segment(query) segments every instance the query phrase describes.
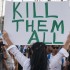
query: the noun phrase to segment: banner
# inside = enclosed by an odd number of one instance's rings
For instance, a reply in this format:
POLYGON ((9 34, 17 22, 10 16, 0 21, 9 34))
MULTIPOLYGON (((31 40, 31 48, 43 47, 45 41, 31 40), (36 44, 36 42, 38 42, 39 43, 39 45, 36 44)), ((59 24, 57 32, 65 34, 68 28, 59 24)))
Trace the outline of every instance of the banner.
POLYGON ((29 45, 35 42, 43 42, 47 45, 63 45, 65 42, 69 33, 70 29, 70 8, 68 2, 6 2, 5 15, 4 29, 8 32, 10 38, 15 45, 29 45))

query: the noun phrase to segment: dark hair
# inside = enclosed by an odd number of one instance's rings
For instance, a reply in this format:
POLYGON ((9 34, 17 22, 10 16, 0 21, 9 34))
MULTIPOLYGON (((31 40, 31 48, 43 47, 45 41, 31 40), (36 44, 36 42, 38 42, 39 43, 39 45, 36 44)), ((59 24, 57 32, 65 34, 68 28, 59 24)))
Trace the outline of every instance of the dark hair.
POLYGON ((40 42, 37 42, 33 44, 31 50, 32 48, 33 53, 30 60, 31 69, 29 70, 47 70, 47 53, 45 47, 46 49, 46 45, 44 43, 40 42))

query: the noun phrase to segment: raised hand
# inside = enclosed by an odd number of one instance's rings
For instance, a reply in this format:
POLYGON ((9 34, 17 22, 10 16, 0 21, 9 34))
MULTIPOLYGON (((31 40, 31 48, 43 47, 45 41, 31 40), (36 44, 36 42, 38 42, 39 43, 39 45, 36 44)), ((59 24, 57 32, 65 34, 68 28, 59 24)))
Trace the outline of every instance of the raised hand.
POLYGON ((3 34, 4 41, 5 40, 9 38, 8 34, 4 29, 3 34))

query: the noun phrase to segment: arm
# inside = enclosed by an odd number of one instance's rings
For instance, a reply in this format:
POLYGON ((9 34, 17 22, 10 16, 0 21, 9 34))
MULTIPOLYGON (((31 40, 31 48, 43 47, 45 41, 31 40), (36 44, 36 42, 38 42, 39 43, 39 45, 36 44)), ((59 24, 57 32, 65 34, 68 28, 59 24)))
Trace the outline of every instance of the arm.
POLYGON ((69 49, 70 41, 70 33, 67 38, 67 40, 64 46, 62 47, 67 50, 69 49))
POLYGON ((66 57, 70 56, 69 55, 67 51, 69 47, 70 41, 70 33, 67 38, 67 40, 65 44, 61 50, 52 58, 54 59, 51 59, 50 66, 50 67, 54 67, 56 64, 57 66, 57 63, 65 56, 66 57))
POLYGON ((21 65, 22 67, 25 62, 26 61, 29 59, 23 55, 17 48, 14 44, 13 46, 13 44, 9 38, 9 37, 6 31, 3 32, 3 37, 6 42, 7 42, 8 46, 5 47, 9 49, 6 50, 10 51, 11 55, 12 53, 16 59, 21 65))

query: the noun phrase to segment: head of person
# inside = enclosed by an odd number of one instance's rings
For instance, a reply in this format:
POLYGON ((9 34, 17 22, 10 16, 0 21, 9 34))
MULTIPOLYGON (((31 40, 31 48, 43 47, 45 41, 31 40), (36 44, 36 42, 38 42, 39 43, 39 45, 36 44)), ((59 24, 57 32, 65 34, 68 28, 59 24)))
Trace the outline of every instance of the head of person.
POLYGON ((30 61, 31 69, 29 70, 47 70, 47 62, 48 64, 47 58, 46 45, 44 43, 40 42, 37 42, 33 44, 31 48, 32 52, 32 57, 31 55, 30 61))
POLYGON ((52 48, 52 53, 57 54, 59 50, 59 46, 57 45, 53 45, 51 46, 52 48))

